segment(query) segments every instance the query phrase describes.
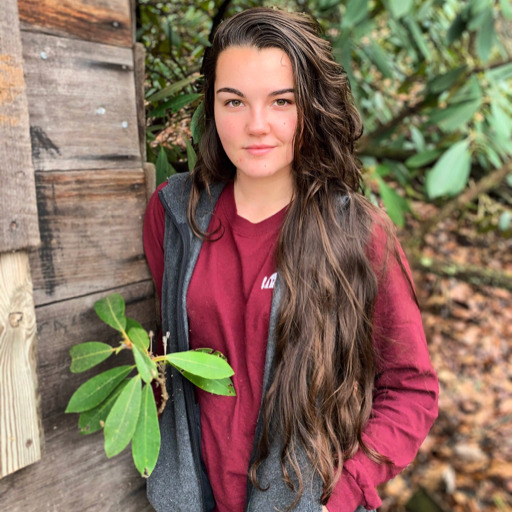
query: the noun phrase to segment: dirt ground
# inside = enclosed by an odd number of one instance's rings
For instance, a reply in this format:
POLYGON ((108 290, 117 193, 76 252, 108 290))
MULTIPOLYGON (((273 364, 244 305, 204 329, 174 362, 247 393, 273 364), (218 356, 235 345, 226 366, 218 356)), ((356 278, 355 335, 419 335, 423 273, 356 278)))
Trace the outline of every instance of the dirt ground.
MULTIPOLYGON (((432 361, 439 377, 440 385, 439 416, 414 463, 400 475, 380 489, 383 502, 380 512, 442 512, 512 511, 512 293, 502 288, 486 286, 474 286, 458 280, 415 271, 414 276, 432 361)), ((476 216, 468 215, 464 221, 450 220, 446 221, 426 237, 425 255, 450 261, 457 265, 471 264, 512 273, 512 239, 493 229, 483 232, 479 229, 476 216)), ((419 224, 411 220, 406 230, 414 230, 419 224)), ((402 232, 400 238, 405 241, 406 232, 402 232)))

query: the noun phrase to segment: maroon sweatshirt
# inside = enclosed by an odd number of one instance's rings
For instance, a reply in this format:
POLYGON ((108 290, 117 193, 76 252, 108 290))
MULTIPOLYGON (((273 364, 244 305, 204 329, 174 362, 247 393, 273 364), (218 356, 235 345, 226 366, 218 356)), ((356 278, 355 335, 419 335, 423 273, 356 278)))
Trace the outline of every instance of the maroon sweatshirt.
MULTIPOLYGON (((217 240, 203 243, 187 294, 187 308, 191 348, 211 347, 224 353, 235 370, 234 382, 237 398, 217 396, 198 390, 197 397, 201 409, 202 454, 216 500, 218 512, 235 512, 244 510, 249 461, 259 409, 273 285, 275 280, 274 252, 285 210, 255 225, 237 215, 232 184, 228 184, 222 193, 215 208, 209 231, 219 227, 222 234, 217 240)), ((372 414, 363 434, 366 443, 391 459, 392 464, 378 464, 372 461, 360 450, 344 464, 342 475, 327 505, 329 512, 353 512, 360 505, 370 509, 380 506, 381 501, 375 489, 377 485, 393 477, 411 462, 437 414, 437 380, 430 363, 419 312, 406 278, 394 258, 388 258, 385 275, 380 278, 374 318, 376 350, 380 356, 372 414)), ((144 244, 146 255, 158 292, 161 297, 164 259, 163 248, 165 212, 156 192, 149 202, 144 225, 144 244)), ((385 234, 377 227, 368 253, 378 275, 385 256, 385 234)), ((401 252, 402 260, 408 270, 405 258, 401 252)))

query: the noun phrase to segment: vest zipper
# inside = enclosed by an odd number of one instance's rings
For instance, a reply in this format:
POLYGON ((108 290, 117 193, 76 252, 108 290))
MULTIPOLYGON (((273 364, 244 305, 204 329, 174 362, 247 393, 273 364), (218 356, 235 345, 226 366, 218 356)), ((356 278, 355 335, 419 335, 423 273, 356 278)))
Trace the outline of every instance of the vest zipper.
MULTIPOLYGON (((178 339, 178 347, 180 351, 190 350, 186 343, 187 337, 184 321, 184 313, 182 310, 182 295, 190 248, 190 242, 187 227, 180 223, 178 223, 174 214, 166 205, 166 201, 162 201, 164 207, 177 229, 182 239, 183 247, 183 253, 180 268, 177 292, 177 305, 178 339)), ((200 454, 200 441, 198 432, 196 426, 194 411, 195 398, 193 386, 189 381, 182 377, 183 381, 183 388, 187 417, 187 421, 190 433, 192 454, 197 472, 200 492, 201 511, 205 512, 204 493, 201 473, 200 454)))

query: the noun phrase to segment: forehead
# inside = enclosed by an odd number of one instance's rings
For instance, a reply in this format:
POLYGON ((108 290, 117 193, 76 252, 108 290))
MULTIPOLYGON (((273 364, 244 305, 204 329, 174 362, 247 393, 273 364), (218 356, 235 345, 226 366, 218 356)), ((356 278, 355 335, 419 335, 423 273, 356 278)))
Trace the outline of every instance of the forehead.
POLYGON ((257 85, 263 85, 267 83, 278 83, 289 87, 293 87, 294 78, 292 65, 289 57, 284 51, 278 48, 267 48, 261 49, 251 46, 232 46, 222 51, 217 58, 215 82, 217 86, 233 86, 235 82, 257 85))

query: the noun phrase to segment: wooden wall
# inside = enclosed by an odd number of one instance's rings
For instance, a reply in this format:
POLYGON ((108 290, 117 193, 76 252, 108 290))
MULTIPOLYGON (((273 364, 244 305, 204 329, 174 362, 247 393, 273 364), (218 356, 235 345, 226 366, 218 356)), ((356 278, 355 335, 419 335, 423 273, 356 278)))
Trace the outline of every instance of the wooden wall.
POLYGON ((151 509, 145 498, 145 481, 135 472, 129 449, 109 461, 104 454, 102 433, 82 437, 78 432, 77 415, 64 415, 65 405, 76 387, 95 372, 74 375, 69 372, 69 347, 81 341, 115 341, 115 333, 99 321, 91 308, 95 301, 113 291, 122 292, 127 303, 127 314, 153 329, 155 318, 154 292, 142 248, 142 223, 146 202, 147 184, 142 161, 143 120, 135 107, 141 104, 141 90, 136 88, 134 57, 140 50, 134 51, 133 6, 131 0, 18 0, 33 165, 35 170, 36 201, 41 245, 29 252, 37 327, 37 370, 45 450, 41 460, 0 479, 0 509, 11 512, 54 511, 106 511, 141 512, 151 509))

